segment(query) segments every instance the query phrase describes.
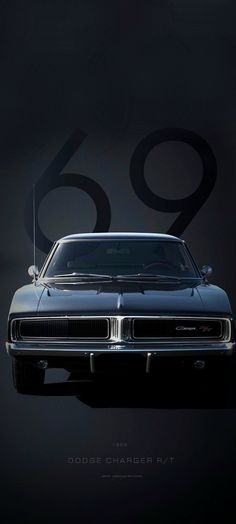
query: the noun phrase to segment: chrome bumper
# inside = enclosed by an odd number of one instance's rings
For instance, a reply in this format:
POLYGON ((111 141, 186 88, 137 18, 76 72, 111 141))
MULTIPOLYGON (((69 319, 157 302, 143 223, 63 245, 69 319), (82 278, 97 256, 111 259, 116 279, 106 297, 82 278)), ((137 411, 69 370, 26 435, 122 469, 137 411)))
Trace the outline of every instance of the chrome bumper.
POLYGON ((91 354, 103 354, 126 353, 124 354, 140 353, 167 357, 190 356, 231 355, 236 351, 236 342, 202 343, 192 343, 188 341, 179 343, 173 342, 158 342, 154 344, 146 343, 104 343, 100 344, 92 343, 84 345, 80 343, 79 345, 66 342, 62 344, 52 343, 48 344, 44 343, 6 342, 6 350, 9 356, 42 356, 66 357, 87 356, 91 354))

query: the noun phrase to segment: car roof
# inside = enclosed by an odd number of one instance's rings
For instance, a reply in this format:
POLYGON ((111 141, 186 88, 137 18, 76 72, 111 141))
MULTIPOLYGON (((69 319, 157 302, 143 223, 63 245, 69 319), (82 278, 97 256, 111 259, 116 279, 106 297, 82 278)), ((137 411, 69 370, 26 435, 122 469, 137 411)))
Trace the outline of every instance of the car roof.
POLYGON ((178 241, 183 242, 183 240, 175 236, 166 234, 159 233, 131 232, 95 232, 91 233, 81 233, 68 235, 63 237, 58 240, 58 242, 61 242, 73 240, 94 239, 94 240, 105 239, 144 239, 149 240, 147 239, 159 240, 178 241))

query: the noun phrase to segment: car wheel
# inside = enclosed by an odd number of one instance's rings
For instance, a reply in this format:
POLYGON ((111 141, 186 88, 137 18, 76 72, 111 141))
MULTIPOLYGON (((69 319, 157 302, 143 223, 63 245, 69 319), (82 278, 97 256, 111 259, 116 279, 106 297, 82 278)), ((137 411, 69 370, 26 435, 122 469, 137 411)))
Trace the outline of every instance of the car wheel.
POLYGON ((20 393, 32 393, 36 392, 39 387, 43 385, 44 381, 45 374, 45 370, 37 367, 33 364, 19 359, 13 358, 12 361, 12 371, 13 383, 16 390, 20 393))

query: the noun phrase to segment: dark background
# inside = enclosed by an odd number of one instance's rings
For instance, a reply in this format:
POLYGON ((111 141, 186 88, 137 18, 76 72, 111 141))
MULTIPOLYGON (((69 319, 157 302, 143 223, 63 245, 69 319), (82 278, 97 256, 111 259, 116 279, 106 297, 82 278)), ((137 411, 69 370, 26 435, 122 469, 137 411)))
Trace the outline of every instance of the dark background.
MULTIPOLYGON (((114 400, 109 386, 100 400, 97 390, 91 390, 84 396, 74 389, 48 388, 43 396, 19 396, 12 387, 10 360, 4 349, 8 308, 15 288, 29 282, 26 269, 32 262, 33 254, 29 218, 25 218, 27 198, 34 184, 38 185, 45 171, 77 128, 87 136, 59 173, 73 173, 91 178, 105 191, 111 210, 110 230, 167 232, 180 213, 150 208, 135 194, 130 177, 130 161, 139 142, 153 132, 168 128, 184 129, 203 138, 210 147, 217 163, 217 180, 206 201, 201 202, 185 229, 178 232, 187 242, 199 264, 208 263, 214 268, 212 281, 227 290, 236 314, 235 240, 236 98, 236 42, 235 23, 236 7, 234 0, 187 0, 53 1, 9 1, 0 1, 0 107, 1 245, 0 249, 1 279, 1 419, 1 514, 12 522, 36 523, 51 519, 60 522, 96 522, 100 518, 105 522, 172 522, 178 518, 188 522, 206 521, 221 515, 225 522, 235 521, 235 406, 200 398, 197 384, 191 397, 189 383, 180 399, 176 399, 180 382, 167 382, 156 400, 144 390, 131 387, 122 398, 123 386, 121 382, 114 400), (81 465, 67 463, 68 457, 102 457, 120 456, 163 457, 158 465, 81 465), (174 461, 163 463, 166 457, 174 457, 174 461), (128 475, 121 478, 103 475, 128 475)), ((145 163, 145 180, 152 192, 166 200, 187 198, 199 187, 203 175, 201 158, 195 149, 181 140, 168 140, 151 149, 145 163)), ((75 232, 93 231, 97 217, 94 201, 85 190, 70 186, 47 188, 44 175, 45 196, 40 201, 37 218, 40 229, 51 240, 75 232)), ((46 253, 37 245, 37 260, 40 267, 46 253)), ((65 377, 54 372, 50 377, 54 383, 65 377)), ((204 180, 212 176, 208 168, 204 180)))

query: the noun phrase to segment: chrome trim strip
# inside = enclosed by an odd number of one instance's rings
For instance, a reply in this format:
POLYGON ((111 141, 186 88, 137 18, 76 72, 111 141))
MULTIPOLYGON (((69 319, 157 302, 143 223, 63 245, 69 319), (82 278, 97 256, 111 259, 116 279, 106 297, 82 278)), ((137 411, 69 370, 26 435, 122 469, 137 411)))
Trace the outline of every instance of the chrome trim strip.
POLYGON ((77 343, 76 349, 74 342, 68 341, 62 346, 55 342, 52 345, 45 342, 41 344, 36 341, 34 344, 26 342, 11 342, 7 341, 6 343, 17 349, 32 349, 48 350, 46 349, 59 350, 65 348, 65 350, 77 350, 81 352, 97 351, 121 351, 121 350, 134 352, 139 350, 144 351, 161 351, 162 349, 165 351, 178 349, 191 349, 195 350, 208 349, 215 349, 220 350, 229 349, 236 346, 236 342, 213 342, 209 343, 207 341, 201 344, 195 344, 192 342, 186 343, 185 345, 181 342, 178 343, 170 341, 165 346, 161 341, 155 344, 148 342, 144 342, 141 344, 137 344, 133 342, 118 344, 111 342, 106 342, 98 344, 92 341, 91 341, 89 345, 85 343, 77 343))
POLYGON ((151 353, 149 352, 147 353, 146 366, 146 373, 150 373, 151 356, 151 353))
POLYGON ((42 278, 42 274, 44 274, 55 252, 59 245, 59 243, 57 240, 52 246, 50 252, 49 250, 48 254, 45 259, 38 276, 37 281, 38 281, 42 278))
POLYGON ((94 353, 90 353, 89 359, 90 361, 90 369, 91 373, 95 373, 94 358, 94 353))

